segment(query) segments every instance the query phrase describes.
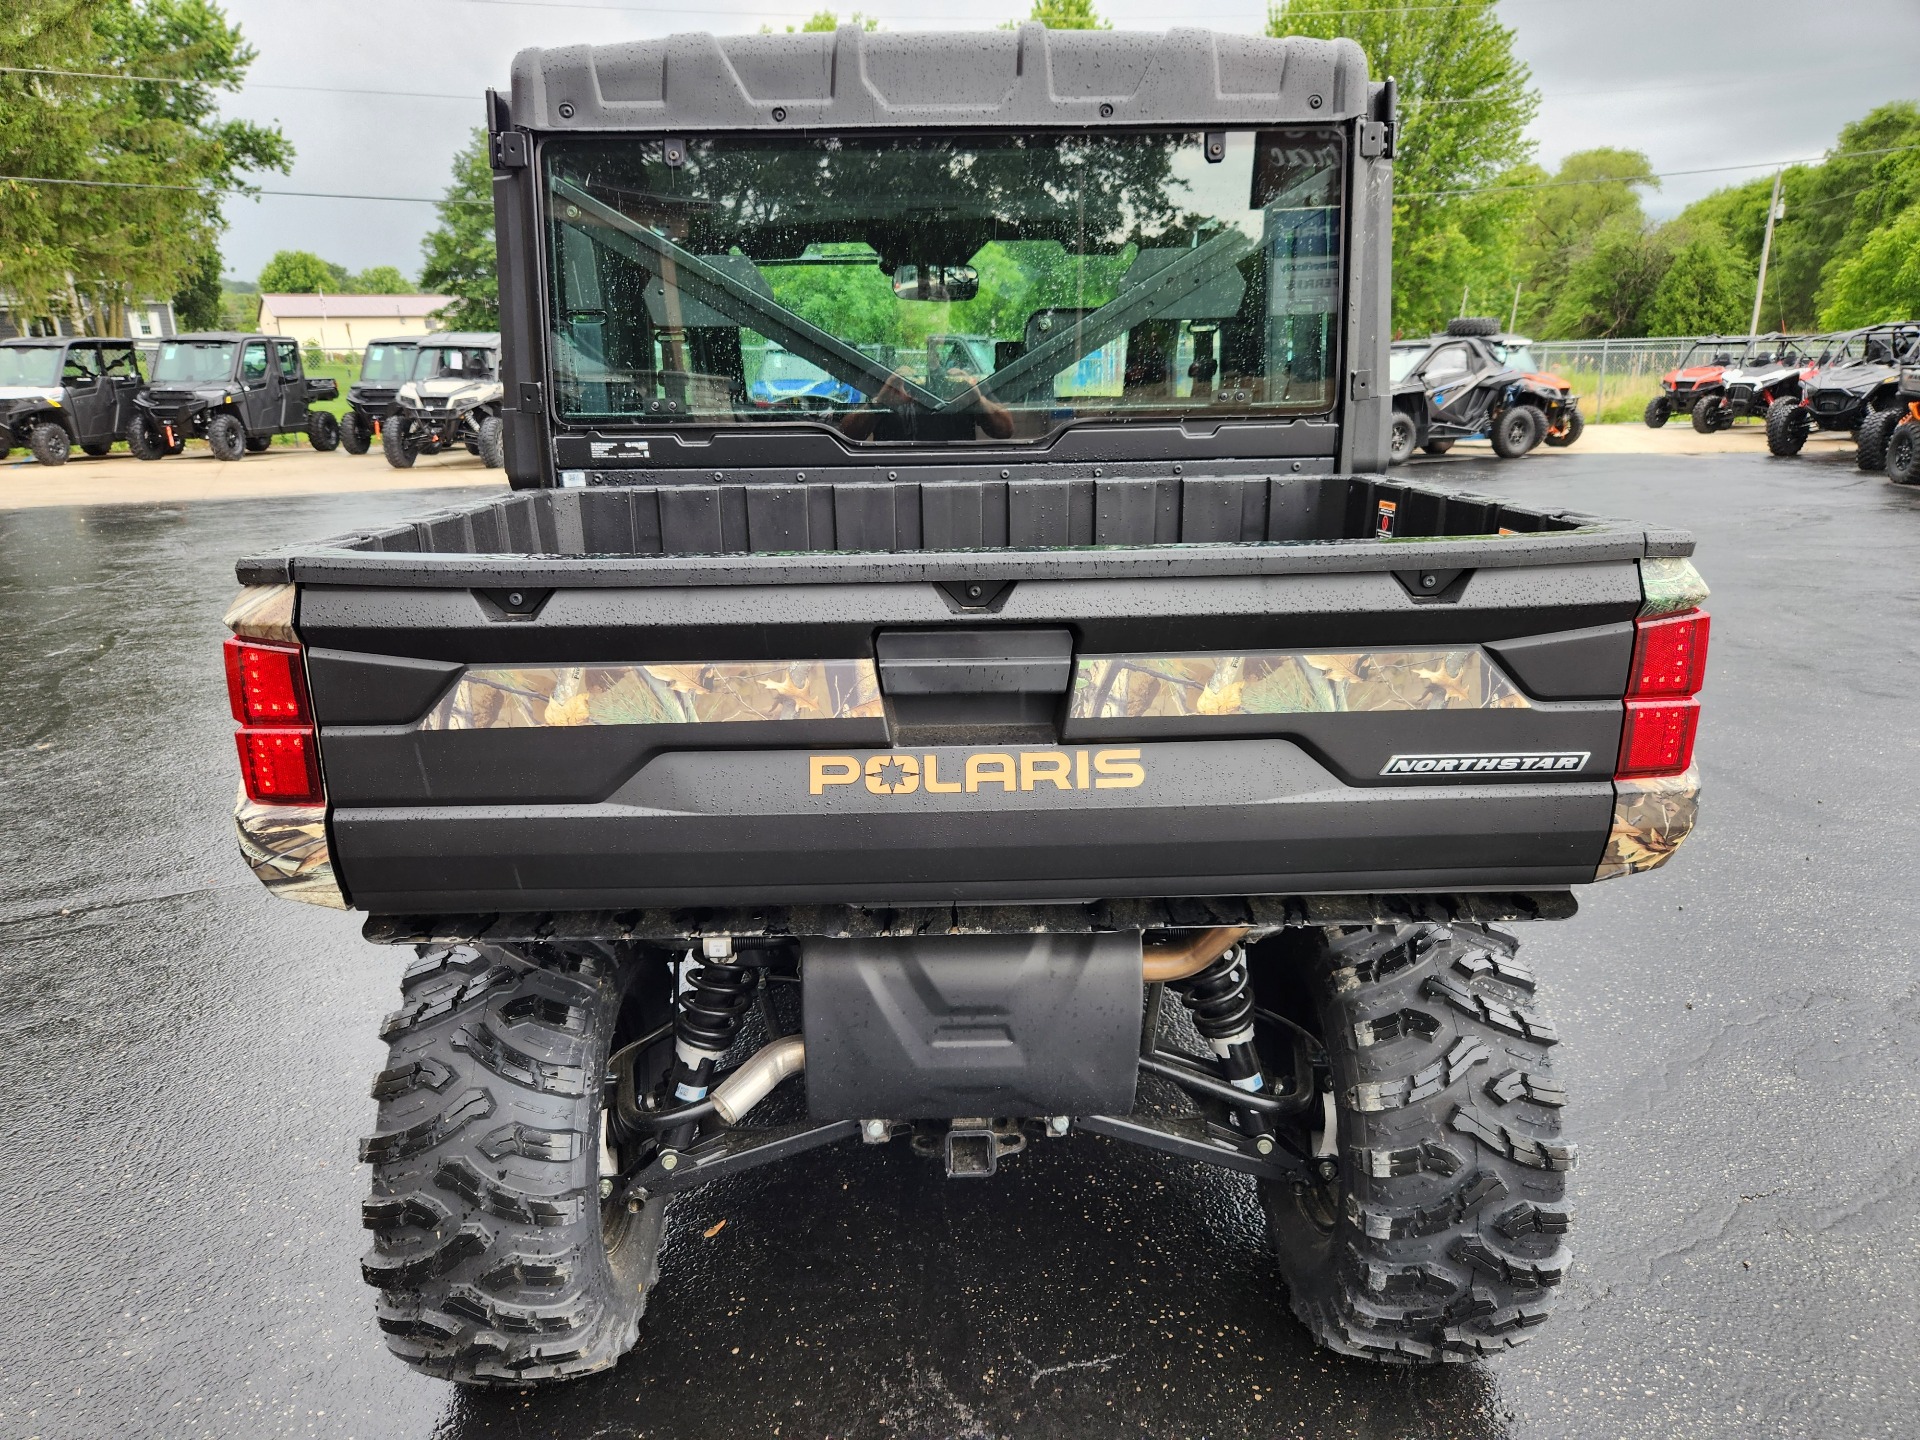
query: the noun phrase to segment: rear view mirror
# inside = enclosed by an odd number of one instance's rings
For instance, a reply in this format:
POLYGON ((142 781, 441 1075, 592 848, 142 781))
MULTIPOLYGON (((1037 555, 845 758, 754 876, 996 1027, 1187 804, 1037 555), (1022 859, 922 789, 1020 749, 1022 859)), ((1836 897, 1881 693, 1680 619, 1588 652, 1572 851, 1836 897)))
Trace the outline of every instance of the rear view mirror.
POLYGON ((909 264, 897 267, 892 274, 892 287, 897 297, 906 300, 942 302, 965 302, 975 298, 979 290, 979 280, 975 268, 965 265, 938 265, 922 266, 909 264))

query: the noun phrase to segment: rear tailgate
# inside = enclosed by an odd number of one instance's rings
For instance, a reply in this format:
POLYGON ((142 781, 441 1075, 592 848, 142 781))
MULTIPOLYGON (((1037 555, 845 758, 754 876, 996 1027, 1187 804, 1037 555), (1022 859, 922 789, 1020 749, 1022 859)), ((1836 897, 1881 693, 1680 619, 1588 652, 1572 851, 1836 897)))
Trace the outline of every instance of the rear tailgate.
POLYGON ((580 534, 524 537, 516 555, 471 512, 420 522, 408 543, 369 537, 242 566, 244 581, 296 581, 338 875, 354 906, 384 914, 738 905, 1064 902, 1145 897, 1554 888, 1592 880, 1607 844, 1643 558, 1689 551, 1687 537, 1567 517, 1539 517, 1459 496, 1428 519, 1440 537, 1473 523, 1481 538, 1382 538, 1378 530, 1434 504, 1420 487, 1316 479, 1338 538, 1312 543, 1199 543, 953 552, 638 554, 590 535, 593 498, 548 491, 534 498, 559 514, 587 499, 580 534))

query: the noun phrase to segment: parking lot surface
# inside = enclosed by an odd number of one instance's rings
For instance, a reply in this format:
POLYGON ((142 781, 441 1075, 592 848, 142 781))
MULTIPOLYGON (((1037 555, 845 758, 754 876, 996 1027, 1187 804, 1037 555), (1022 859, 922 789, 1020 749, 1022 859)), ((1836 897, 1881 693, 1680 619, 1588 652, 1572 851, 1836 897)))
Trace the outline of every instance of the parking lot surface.
POLYGON ((1912 1436, 1920 1426, 1920 984, 1916 974, 1920 839, 1920 497, 1856 472, 1849 457, 1555 455, 1502 466, 1460 451, 1411 475, 1696 530, 1715 623, 1700 745, 1706 788, 1700 831, 1666 871, 1585 891, 1579 918, 1520 932, 1565 1039, 1555 1057, 1572 1093, 1576 1265, 1555 1323, 1508 1359, 1435 1371, 1388 1370, 1312 1351, 1287 1314, 1249 1185, 1079 1134, 1008 1160, 993 1182, 948 1182, 903 1145, 824 1150, 681 1200, 640 1348, 617 1371, 550 1394, 467 1396, 411 1374, 385 1354, 358 1271, 365 1172, 353 1158, 403 955, 361 943, 356 918, 271 900, 237 861, 228 818, 236 775, 218 650, 235 555, 450 503, 450 491, 0 513, 0 756, 0 1194, 7 1196, 0 1278, 16 1319, 0 1381, 0 1434, 25 1436, 670 1437, 1591 1437, 1912 1436))

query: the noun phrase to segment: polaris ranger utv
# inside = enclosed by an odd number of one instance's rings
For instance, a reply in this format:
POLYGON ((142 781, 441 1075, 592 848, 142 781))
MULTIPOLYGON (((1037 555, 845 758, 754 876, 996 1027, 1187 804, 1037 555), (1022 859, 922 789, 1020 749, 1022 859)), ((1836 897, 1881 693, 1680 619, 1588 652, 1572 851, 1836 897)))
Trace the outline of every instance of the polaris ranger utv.
POLYGON ((420 454, 434 455, 457 445, 480 457, 489 469, 503 464, 500 335, 493 332, 443 332, 420 339, 409 377, 399 388, 381 430, 383 454, 395 468, 410 468, 420 454))
POLYGON ((341 447, 353 455, 365 455, 380 432, 382 423, 392 414, 398 392, 411 376, 421 337, 405 336, 371 341, 363 354, 360 378, 348 389, 348 407, 339 419, 341 447))
POLYGON ((1500 333, 1497 320, 1469 317, 1450 320, 1446 333, 1423 343, 1396 342, 1392 348, 1393 410, 1390 426, 1390 464, 1405 463, 1417 446, 1441 455, 1458 440, 1487 437, 1500 459, 1520 458, 1542 442, 1561 448, 1575 443, 1585 426, 1570 387, 1560 376, 1539 372, 1526 337, 1500 333))
POLYGON ((134 401, 142 383, 138 356, 131 339, 21 338, 0 342, 0 459, 15 445, 24 447, 43 465, 63 465, 76 445, 90 457, 106 456, 115 442, 126 438, 134 401))
POLYGON ((609 1368, 636 1342, 673 1196, 823 1144, 901 1145, 976 1183, 1036 1143, 1134 1144, 1257 1179, 1293 1314, 1337 1352, 1421 1365, 1501 1352, 1535 1333, 1569 1270, 1565 1097, 1537 981, 1498 922, 1571 917, 1574 887, 1663 865, 1694 824, 1705 595, 1687 534, 1387 480, 1389 236, 1396 103, 1351 41, 1045 30, 1009 32, 676 37, 522 53, 490 107, 511 495, 241 561, 227 654, 244 782, 237 818, 245 858, 278 895, 366 912, 370 940, 418 947, 384 1031, 364 1269, 391 1350, 421 1371, 471 1385, 530 1386, 609 1368), (776 346, 845 385, 786 408, 751 399, 758 360, 776 346))
POLYGON ((181 453, 189 437, 203 437, 217 460, 232 461, 269 449, 276 434, 303 434, 318 451, 332 451, 340 442, 339 424, 330 412, 310 408, 313 401, 338 397, 337 381, 305 376, 297 341, 284 337, 213 332, 175 336, 162 341, 153 363, 150 385, 135 398, 137 412, 128 429, 129 450, 140 460, 154 460, 181 453))

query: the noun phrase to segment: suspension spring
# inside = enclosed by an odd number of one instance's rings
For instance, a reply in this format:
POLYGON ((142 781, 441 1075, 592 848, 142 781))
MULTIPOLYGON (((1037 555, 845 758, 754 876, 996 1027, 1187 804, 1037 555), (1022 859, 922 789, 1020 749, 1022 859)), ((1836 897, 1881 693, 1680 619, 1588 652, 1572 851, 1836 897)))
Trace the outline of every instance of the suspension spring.
MULTIPOLYGON (((1194 1026, 1220 1059, 1225 1077, 1234 1087, 1256 1094, 1266 1088, 1254 1040, 1254 1002, 1245 949, 1234 945, 1191 979, 1171 984, 1191 1013, 1194 1026)), ((1266 1118, 1252 1110, 1235 1111, 1242 1128, 1252 1135, 1271 1134, 1266 1118)))
MULTIPOLYGON (((757 973, 737 959, 729 936, 705 937, 702 942, 702 963, 688 973, 675 1020, 675 1065, 673 1071, 672 1103, 684 1105, 705 1101, 716 1065, 735 1041, 757 987, 757 973)), ((668 1148, 681 1148, 691 1140, 696 1127, 690 1123, 667 1133, 662 1140, 668 1148)))

